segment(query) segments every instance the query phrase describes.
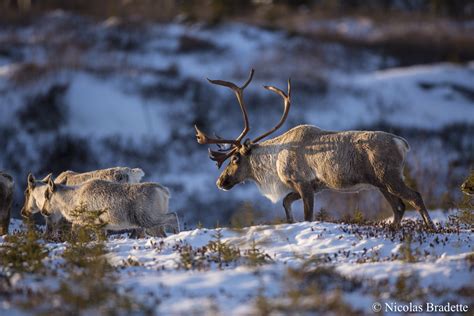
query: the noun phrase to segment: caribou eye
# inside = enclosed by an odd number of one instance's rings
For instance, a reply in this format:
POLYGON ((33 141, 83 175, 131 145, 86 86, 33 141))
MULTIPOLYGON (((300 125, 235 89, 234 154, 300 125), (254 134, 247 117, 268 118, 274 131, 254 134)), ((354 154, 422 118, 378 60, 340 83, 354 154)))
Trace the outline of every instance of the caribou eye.
POLYGON ((238 163, 240 159, 240 157, 236 155, 234 155, 233 157, 232 155, 231 162, 234 163, 238 163))

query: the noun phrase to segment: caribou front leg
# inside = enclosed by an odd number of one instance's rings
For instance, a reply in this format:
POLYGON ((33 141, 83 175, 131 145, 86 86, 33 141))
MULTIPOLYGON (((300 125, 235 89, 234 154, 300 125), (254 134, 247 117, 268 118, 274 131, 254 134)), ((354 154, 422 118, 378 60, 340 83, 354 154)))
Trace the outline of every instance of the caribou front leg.
POLYGON ((294 223, 294 219, 293 217, 292 210, 291 206, 294 201, 301 199, 301 196, 296 192, 289 192, 291 193, 287 194, 283 200, 283 206, 285 210, 286 215, 287 223, 294 223))

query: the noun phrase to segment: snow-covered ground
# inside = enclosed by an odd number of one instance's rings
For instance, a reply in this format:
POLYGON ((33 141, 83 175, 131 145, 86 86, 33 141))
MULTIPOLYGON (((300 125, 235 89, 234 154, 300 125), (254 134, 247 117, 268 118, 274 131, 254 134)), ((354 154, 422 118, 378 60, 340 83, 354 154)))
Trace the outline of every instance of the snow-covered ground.
MULTIPOLYGON (((328 284, 321 284, 322 295, 328 295, 337 289, 340 293, 342 300, 358 313, 371 314, 372 303, 422 304, 431 303, 472 304, 472 296, 474 275, 472 263, 474 234, 469 229, 463 229, 432 233, 420 231, 413 221, 420 218, 418 214, 409 211, 402 231, 394 233, 382 224, 362 226, 315 221, 289 224, 252 226, 239 229, 222 228, 214 229, 203 228, 186 231, 163 238, 128 239, 125 235, 110 236, 107 243, 109 263, 118 268, 118 285, 129 290, 137 300, 144 301, 150 296, 159 297, 160 303, 153 308, 157 314, 172 315, 207 314, 214 311, 219 315, 253 315, 260 312, 257 298, 265 298, 270 304, 285 303, 295 283, 304 288, 303 283, 309 280, 296 278, 294 271, 307 272, 309 277, 314 269, 320 268, 334 269, 327 276, 322 271, 320 277, 328 284), (183 255, 184 251, 203 249, 218 238, 218 232, 223 243, 240 251, 241 257, 222 265, 212 261, 214 253, 208 249, 203 259, 195 252, 194 267, 188 270, 183 255), (255 266, 245 256, 248 250, 256 248, 262 254, 268 255, 266 264, 255 266), (407 259, 406 250, 408 246, 412 259, 407 259), (404 276, 406 285, 399 285, 404 276), (407 236, 411 236, 411 242, 407 243, 407 236)), ((51 262, 62 253, 65 243, 49 243, 51 262)), ((448 218, 447 214, 440 211, 431 211, 431 215, 435 222, 445 226, 448 218)), ((5 312, 10 312, 3 301, 0 307, 5 312)), ((15 221, 12 230, 20 223, 15 221)))
MULTIPOLYGON (((208 83, 205 77, 242 82, 252 67, 256 70, 253 82, 245 91, 252 136, 262 133, 278 121, 282 110, 282 101, 261 87, 265 83, 285 88, 287 78, 292 77, 292 108, 286 123, 277 134, 299 124, 312 124, 327 129, 381 129, 405 136, 412 146, 407 160, 411 173, 428 205, 438 205, 444 193, 459 194, 457 188, 474 161, 474 62, 461 64, 447 63, 401 66, 396 57, 373 50, 237 23, 210 25, 178 23, 140 23, 111 18, 101 21, 59 11, 33 19, 27 24, 0 29, 0 169, 13 174, 17 186, 15 212, 20 209, 26 175, 31 171, 38 177, 68 169, 83 171, 119 165, 144 168, 147 181, 157 181, 169 187, 172 194, 171 207, 185 223, 185 231, 165 238, 130 239, 123 235, 109 237, 107 259, 118 269, 118 285, 142 302, 154 296, 161 302, 153 307, 156 314, 186 315, 193 314, 254 315, 268 307, 280 313, 316 302, 347 304, 357 313, 370 314, 374 302, 415 303, 461 303, 473 305, 473 230, 452 228, 441 233, 426 233, 409 220, 402 231, 394 234, 382 224, 361 226, 318 221, 273 225, 258 225, 236 229, 186 228, 200 226, 211 227, 217 222, 227 225, 234 217, 245 222, 261 223, 283 217, 282 206, 264 200, 253 184, 241 185, 228 192, 218 192, 215 183, 219 171, 207 157, 206 148, 195 142, 193 125, 197 123, 204 131, 227 137, 238 135, 242 127, 240 110, 231 92, 208 83), (220 267, 210 246, 221 234, 223 243, 239 253, 220 267), (249 259, 256 251, 259 259, 249 259)), ((323 195, 317 197, 315 210, 325 209, 331 216, 343 211, 351 214, 360 209, 366 219, 383 218, 389 207, 380 197, 361 192, 357 195, 323 195)), ((314 31, 342 33, 350 38, 376 40, 383 34, 397 32, 391 26, 381 30, 368 20, 341 19, 307 24, 314 31)), ((46 262, 61 271, 60 255, 67 246, 63 243, 49 243, 50 255, 46 262)), ((42 289, 42 280, 24 280, 14 277, 11 284, 21 291, 30 288, 42 289)), ((442 29, 446 32, 470 32, 472 24, 453 22, 442 29)), ((0 315, 22 313, 1 297, 0 315)), ((448 215, 440 211, 430 212, 435 222, 445 224, 448 215)), ((301 203, 296 202, 296 218, 302 218, 301 203)), ((419 219, 418 214, 408 212, 405 217, 419 219)), ((19 227, 19 220, 13 220, 12 230, 19 227)))

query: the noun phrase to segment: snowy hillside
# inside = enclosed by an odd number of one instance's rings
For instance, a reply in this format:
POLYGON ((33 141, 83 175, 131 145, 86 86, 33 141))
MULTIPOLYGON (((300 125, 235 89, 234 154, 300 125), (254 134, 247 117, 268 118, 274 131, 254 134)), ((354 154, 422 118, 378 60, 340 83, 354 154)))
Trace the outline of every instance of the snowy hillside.
MULTIPOLYGON (((15 183, 10 233, 0 237, 0 316, 205 315, 398 315, 407 314, 474 314, 474 236, 472 198, 459 188, 474 167, 474 6, 464 1, 323 1, 223 0, 183 1, 155 0, 60 1, 0 0, 0 170, 12 176, 15 183), (220 79, 242 85, 252 68, 256 72, 243 93, 250 125, 250 140, 274 127, 283 113, 283 99, 263 88, 266 84, 284 89, 291 77, 291 108, 283 125, 268 138, 277 136, 303 123, 333 131, 348 130, 385 131, 406 139, 410 146, 402 173, 405 183, 421 196, 437 228, 427 230, 409 204, 399 230, 392 229, 392 206, 377 189, 349 193, 321 191, 314 198, 314 222, 303 221, 303 201, 293 203, 295 223, 287 225, 282 201, 270 202, 250 180, 223 192, 215 183, 222 171, 208 156, 208 146, 197 144, 194 125, 207 134, 233 140, 243 130, 242 113, 234 94, 228 89, 209 83, 208 79, 220 79), (80 218, 82 226, 62 227, 53 235, 44 234, 46 219, 41 216, 56 200, 46 201, 30 221, 19 216, 26 195, 31 194, 39 205, 38 191, 25 190, 29 172, 39 180, 52 172, 54 178, 65 170, 84 172, 117 166, 143 169, 143 182, 157 182, 169 189, 169 212, 176 212, 182 230, 163 237, 130 238, 138 231, 107 234, 98 216, 111 209, 141 223, 150 215, 143 210, 135 215, 131 199, 113 201, 125 208, 117 211, 110 203, 80 218)), ((377 177, 386 182, 393 170, 379 163, 378 155, 371 152, 358 157, 376 158, 377 177)), ((334 162, 334 170, 354 170, 361 158, 334 162)), ((367 177, 318 175, 344 185, 367 177)), ((53 186, 42 192, 51 198, 53 186)), ((96 197, 90 197, 89 203, 100 204, 96 197)), ((339 148, 337 141, 326 148, 339 148)))
MULTIPOLYGON (((409 213, 401 231, 395 233, 382 223, 365 226, 320 222, 254 226, 237 229, 215 229, 199 228, 162 238, 129 239, 122 235, 109 237, 107 244, 109 262, 118 269, 118 286, 138 301, 149 302, 158 299, 152 308, 155 313, 173 315, 206 315, 213 312, 218 315, 250 315, 264 313, 264 308, 276 312, 313 310, 323 312, 372 314, 372 306, 375 302, 405 305, 431 302, 435 304, 472 304, 473 282, 473 231, 449 225, 447 215, 438 211, 430 213, 434 221, 444 228, 440 233, 428 233, 421 230, 418 214, 409 213), (216 245, 220 245, 222 249, 218 251, 216 245)), ((49 243, 50 256, 46 263, 61 276, 62 262, 60 256, 65 247, 65 243, 49 243)), ((41 279, 18 280, 14 287, 34 291, 55 282, 41 279)), ((0 309, 11 315, 12 307, 4 301, 0 303, 0 309)))
MULTIPOLYGON (((226 223, 243 208, 252 208, 256 220, 267 220, 281 215, 281 204, 274 205, 263 198, 253 184, 238 186, 229 193, 219 192, 215 185, 219 171, 207 157, 206 148, 195 143, 193 124, 197 124, 205 131, 227 137, 237 136, 242 127, 239 110, 233 95, 225 89, 208 84, 206 77, 243 81, 252 67, 256 69, 255 79, 245 92, 251 127, 250 137, 260 134, 277 122, 282 110, 281 100, 261 87, 264 83, 283 87, 288 77, 292 78, 293 104, 287 121, 277 134, 299 124, 313 124, 329 130, 356 129, 377 129, 397 133, 409 141, 412 149, 408 156, 410 171, 422 194, 432 207, 440 207, 442 194, 459 197, 458 187, 473 162, 474 96, 474 65, 445 63, 399 67, 396 56, 387 56, 373 50, 314 40, 305 36, 238 23, 211 25, 178 23, 139 23, 113 18, 96 20, 60 11, 56 11, 32 20, 27 24, 0 30, 0 129, 0 168, 15 176, 17 188, 14 215, 21 206, 26 176, 30 170, 38 177, 68 169, 83 171, 120 165, 142 168, 146 173, 145 180, 158 181, 172 190, 171 208, 192 228, 199 222, 206 224, 226 223)), ((391 213, 381 194, 361 193, 359 198, 349 195, 323 195, 317 198, 316 209, 324 208, 335 217, 361 208, 368 218, 380 218, 391 213)), ((302 215, 297 206, 297 217, 302 215)))

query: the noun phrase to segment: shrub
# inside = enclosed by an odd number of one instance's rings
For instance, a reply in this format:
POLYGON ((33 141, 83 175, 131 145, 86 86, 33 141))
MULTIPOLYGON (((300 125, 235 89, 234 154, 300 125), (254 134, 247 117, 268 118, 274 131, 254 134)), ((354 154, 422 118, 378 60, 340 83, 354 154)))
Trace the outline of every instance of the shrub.
POLYGON ((266 298, 262 293, 257 297, 256 304, 256 308, 259 313, 263 315, 268 315, 273 313, 282 314, 324 314, 345 315, 354 314, 356 311, 351 308, 342 298, 345 292, 350 292, 361 286, 359 282, 348 279, 338 273, 331 267, 319 266, 314 267, 314 260, 306 261, 299 269, 289 269, 284 280, 284 285, 285 292, 282 296, 274 300, 266 298))
POLYGON ((255 267, 273 262, 273 260, 270 255, 267 254, 261 250, 262 249, 257 248, 255 240, 253 240, 252 243, 252 247, 249 249, 244 251, 243 254, 246 259, 246 261, 247 265, 255 267))
POLYGON ((45 245, 39 240, 39 235, 34 226, 31 222, 27 222, 27 230, 18 232, 12 235, 5 236, 5 242, 0 247, 0 264, 3 270, 8 274, 21 273, 37 273, 44 272, 46 269, 43 261, 47 257, 49 252, 45 245))
POLYGON ((401 260, 402 260, 408 263, 412 263, 418 261, 416 257, 418 253, 413 251, 412 246, 412 240, 413 236, 410 234, 408 232, 405 236, 404 242, 400 248, 399 253, 401 260))
POLYGON ((399 300, 407 302, 412 302, 418 299, 422 300, 426 296, 423 289, 420 285, 419 277, 415 274, 400 274, 395 283, 392 293, 393 298, 399 299, 399 300))
POLYGON ((216 233, 213 236, 214 239, 209 242, 207 248, 214 254, 211 254, 211 260, 217 263, 219 268, 221 268, 224 266, 228 266, 231 262, 235 262, 236 260, 240 258, 241 254, 239 249, 232 246, 228 245, 228 243, 222 241, 222 233, 221 229, 217 229, 216 233))
POLYGON ((99 314, 104 315, 129 314, 139 312, 146 315, 153 313, 152 309, 134 300, 131 296, 122 293, 118 287, 113 267, 109 264, 105 256, 107 252, 103 230, 105 224, 98 218, 104 211, 87 211, 82 207, 76 211, 76 216, 81 216, 84 225, 74 229, 69 236, 66 248, 62 255, 64 262, 64 275, 59 280, 59 285, 57 289, 47 289, 37 293, 32 293, 26 301, 20 302, 20 306, 25 310, 34 311, 38 314, 51 315, 64 315, 68 314, 77 315, 99 314))
POLYGON ((209 241, 207 245, 198 248, 194 248, 190 245, 179 243, 175 245, 174 250, 179 252, 180 258, 178 262, 178 268, 188 270, 201 270, 210 269, 213 264, 217 264, 218 269, 222 269, 233 263, 236 265, 240 263, 254 267, 273 262, 272 258, 267 254, 258 248, 254 240, 250 249, 242 250, 222 240, 223 235, 221 229, 217 229, 216 233, 212 237, 214 238, 209 241))

